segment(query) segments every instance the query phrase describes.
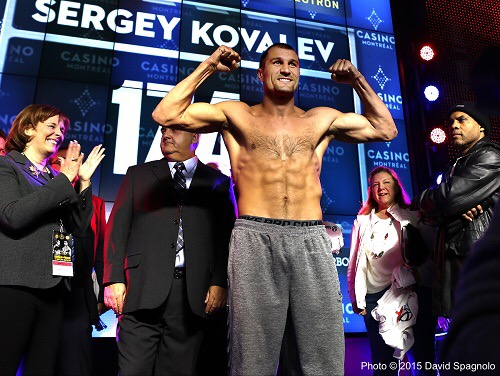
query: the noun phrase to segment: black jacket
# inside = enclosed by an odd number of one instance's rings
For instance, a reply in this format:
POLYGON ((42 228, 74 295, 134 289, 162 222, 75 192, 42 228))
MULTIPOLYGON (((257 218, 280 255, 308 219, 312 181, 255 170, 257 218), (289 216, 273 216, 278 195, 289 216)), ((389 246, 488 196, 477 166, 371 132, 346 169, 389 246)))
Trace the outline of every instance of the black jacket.
POLYGON ((466 256, 474 242, 481 237, 490 223, 494 207, 500 194, 500 145, 485 137, 477 142, 465 155, 457 157, 449 167, 444 175, 442 183, 436 187, 425 190, 420 197, 420 208, 424 215, 424 220, 428 223, 438 224, 444 233, 446 250, 461 256, 466 256), (483 206, 483 213, 472 222, 467 221, 462 218, 462 214, 479 204, 483 206))
MULTIPOLYGON (((460 372, 460 375, 470 375, 479 373, 492 375, 497 374, 500 367, 497 344, 499 340, 495 334, 500 332, 500 253, 497 248, 500 243, 500 207, 497 206, 493 220, 486 234, 479 242, 474 245, 474 250, 465 262, 460 280, 457 286, 451 325, 447 335, 441 345, 440 362, 445 363, 458 362, 462 364, 491 365, 483 372, 460 372)), ((457 375, 458 371, 447 370, 440 371, 440 375, 457 375)))
MULTIPOLYGON (((159 307, 166 299, 172 283, 175 263, 175 244, 177 240, 179 214, 173 181, 167 160, 163 159, 129 167, 121 185, 106 228, 103 285, 114 283, 126 283, 127 295, 123 312, 129 313, 142 309, 153 309, 159 307)), ((199 161, 191 184, 186 194, 183 212, 183 223, 186 270, 187 295, 192 312, 206 318, 204 300, 209 287, 213 285, 227 287, 228 246, 235 218, 230 179, 221 173, 199 161)))
POLYGON ((65 174, 57 174, 49 167, 51 172, 56 177, 47 180, 30 169, 31 164, 25 156, 16 151, 12 151, 6 156, 0 157, 0 285, 12 285, 43 289, 47 289, 55 286, 61 281, 62 277, 52 276, 52 231, 60 229, 60 219, 67 230, 76 237, 83 236, 87 229, 92 215, 91 194, 91 188, 87 189, 78 195, 65 174))
POLYGON ((438 225, 439 231, 435 252, 435 266, 434 285, 441 293, 441 299, 436 296, 435 305, 438 314, 448 316, 455 287, 464 258, 468 255, 474 243, 483 236, 492 218, 493 209, 500 195, 500 145, 491 141, 487 136, 480 140, 464 155, 457 157, 450 165, 444 175, 442 183, 435 187, 425 190, 420 196, 419 205, 423 215, 424 222, 438 225), (470 222, 462 218, 462 215, 479 204, 483 205, 483 213, 470 222), (449 260, 451 267, 445 269, 445 260, 449 260))

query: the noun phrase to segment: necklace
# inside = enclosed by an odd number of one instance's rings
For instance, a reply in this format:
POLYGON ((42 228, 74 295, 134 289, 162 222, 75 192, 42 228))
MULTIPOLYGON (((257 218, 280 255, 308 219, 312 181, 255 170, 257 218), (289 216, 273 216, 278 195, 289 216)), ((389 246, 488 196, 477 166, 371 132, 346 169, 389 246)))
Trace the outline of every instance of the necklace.
POLYGON ((50 173, 46 165, 41 171, 32 161, 28 159, 24 153, 25 152, 20 153, 25 156, 28 160, 30 162, 30 166, 27 168, 31 171, 32 175, 38 178, 40 174, 44 173, 50 173))
POLYGON ((381 247, 380 246, 381 251, 379 252, 376 251, 375 243, 377 243, 374 241, 375 235, 375 231, 374 229, 377 224, 381 223, 380 219, 371 224, 371 233, 370 237, 372 248, 371 256, 375 259, 379 259, 380 258, 384 255, 385 251, 384 252, 386 242, 389 235, 389 232, 390 228, 393 224, 393 219, 391 218, 388 225, 387 230, 383 238, 383 241, 381 247))

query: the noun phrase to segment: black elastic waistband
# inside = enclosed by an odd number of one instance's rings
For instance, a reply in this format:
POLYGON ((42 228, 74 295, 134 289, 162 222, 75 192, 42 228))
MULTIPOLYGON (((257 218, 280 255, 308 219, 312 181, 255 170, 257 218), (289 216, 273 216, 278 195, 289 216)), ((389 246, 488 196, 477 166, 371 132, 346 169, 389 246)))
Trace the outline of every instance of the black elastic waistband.
POLYGON ((305 227, 322 225, 323 224, 322 220, 300 220, 278 219, 252 216, 246 215, 242 215, 244 216, 239 216, 239 219, 243 219, 262 223, 278 225, 283 226, 290 226, 305 227))

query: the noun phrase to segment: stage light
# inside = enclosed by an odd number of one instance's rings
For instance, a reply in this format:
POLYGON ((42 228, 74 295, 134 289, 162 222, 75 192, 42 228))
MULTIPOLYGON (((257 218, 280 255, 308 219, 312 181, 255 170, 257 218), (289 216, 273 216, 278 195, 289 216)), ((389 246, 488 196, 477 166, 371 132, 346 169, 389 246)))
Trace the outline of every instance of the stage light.
POLYGON ((442 128, 439 127, 433 128, 430 133, 430 138, 433 143, 437 144, 441 144, 445 142, 446 140, 446 133, 442 128))
POLYGON ((428 101, 434 101, 438 99, 440 94, 438 89, 437 87, 432 85, 428 85, 424 90, 424 95, 428 101))
POLYGON ((434 58, 435 54, 433 48, 428 45, 424 45, 420 50, 420 56, 423 60, 428 61, 432 60, 434 58))
POLYGON ((436 178, 436 183, 437 185, 441 184, 443 176, 443 175, 441 172, 436 178))

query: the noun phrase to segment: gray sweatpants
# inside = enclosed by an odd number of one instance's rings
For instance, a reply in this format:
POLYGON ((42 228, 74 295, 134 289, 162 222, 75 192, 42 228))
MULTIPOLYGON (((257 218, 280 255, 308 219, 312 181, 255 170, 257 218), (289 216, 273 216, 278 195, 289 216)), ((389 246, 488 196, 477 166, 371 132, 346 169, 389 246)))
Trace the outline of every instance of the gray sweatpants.
POLYGON ((237 219, 231 237, 228 275, 229 279, 229 331, 230 375, 260 376, 275 375, 288 312, 289 311, 295 336, 300 367, 304 375, 319 376, 343 375, 345 350, 343 326, 342 299, 336 267, 331 252, 331 241, 323 225, 309 227, 285 226, 242 219, 237 219))

